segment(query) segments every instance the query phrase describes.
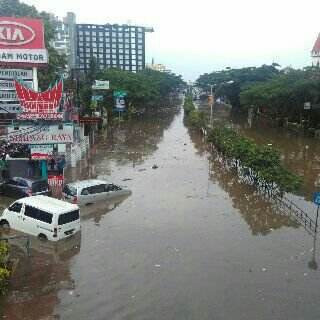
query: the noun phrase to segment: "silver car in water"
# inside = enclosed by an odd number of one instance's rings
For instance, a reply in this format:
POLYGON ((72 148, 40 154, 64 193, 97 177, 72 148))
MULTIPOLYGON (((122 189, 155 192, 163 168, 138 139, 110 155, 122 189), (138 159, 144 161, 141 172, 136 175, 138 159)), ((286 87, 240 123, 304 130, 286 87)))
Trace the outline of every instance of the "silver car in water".
POLYGON ((112 199, 115 197, 119 197, 132 194, 128 188, 120 186, 104 180, 92 179, 87 180, 83 180, 70 183, 66 185, 63 189, 62 196, 62 200, 76 204, 81 205, 92 204, 101 201, 108 201, 108 199, 112 199))

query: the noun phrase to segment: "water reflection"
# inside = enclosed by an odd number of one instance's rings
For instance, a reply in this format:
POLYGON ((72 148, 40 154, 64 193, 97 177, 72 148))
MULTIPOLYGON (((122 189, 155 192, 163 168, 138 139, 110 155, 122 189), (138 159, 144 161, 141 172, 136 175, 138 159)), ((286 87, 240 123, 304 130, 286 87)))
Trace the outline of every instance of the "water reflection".
MULTIPOLYGON (((0 314, 7 319, 17 319, 30 320, 41 319, 53 313, 55 305, 60 302, 58 295, 59 291, 64 290, 73 290, 75 286, 74 282, 70 274, 70 260, 74 257, 79 254, 81 245, 81 234, 79 231, 77 234, 57 242, 43 242, 34 237, 31 237, 31 244, 30 255, 26 256, 22 243, 15 242, 11 243, 11 254, 18 263, 14 273, 10 280, 9 288, 9 292, 7 296, 0 297, 0 314)), ((20 233, 11 230, 10 235, 20 235, 20 233)))
POLYGON ((175 116, 180 112, 180 107, 168 107, 148 111, 142 116, 138 116, 132 120, 127 120, 120 125, 110 125, 108 129, 96 137, 95 141, 96 143, 91 149, 89 155, 78 163, 76 168, 71 170, 67 170, 66 181, 73 181, 80 178, 85 179, 92 178, 96 178, 100 175, 111 175, 110 163, 114 162, 119 166, 124 166, 129 165, 133 167, 143 164, 146 158, 157 150, 159 144, 162 140, 165 132, 171 125, 175 116))
POLYGON ((116 197, 113 199, 109 200, 105 202, 103 201, 101 202, 80 207, 81 217, 84 220, 91 219, 97 224, 99 224, 100 220, 108 213, 112 211, 121 205, 122 202, 130 196, 131 195, 127 195, 125 196, 120 197, 116 197))
POLYGON ((195 147, 200 155, 206 155, 208 159, 208 179, 217 183, 229 196, 232 199, 233 207, 237 209, 248 225, 253 235, 266 235, 272 231, 284 227, 298 228, 300 225, 293 217, 283 214, 280 209, 271 202, 260 192, 254 187, 242 181, 234 170, 228 168, 227 164, 219 154, 215 152, 200 134, 191 129, 188 130, 191 139, 195 147))

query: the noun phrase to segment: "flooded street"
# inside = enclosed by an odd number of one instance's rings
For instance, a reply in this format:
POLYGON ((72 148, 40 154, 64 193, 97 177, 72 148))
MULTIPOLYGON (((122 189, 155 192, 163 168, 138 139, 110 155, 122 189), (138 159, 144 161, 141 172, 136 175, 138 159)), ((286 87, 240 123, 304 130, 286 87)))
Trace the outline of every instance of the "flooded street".
MULTIPOLYGON (((87 206, 82 209, 82 234, 57 243, 44 243, 31 239, 31 255, 27 258, 22 254, 15 274, 10 284, 7 296, 0 298, 0 318, 13 320, 60 319, 124 319, 153 320, 268 319, 320 319, 320 275, 317 269, 318 254, 314 248, 320 244, 296 221, 276 208, 252 187, 242 183, 234 172, 229 170, 218 154, 214 152, 199 133, 189 129, 184 120, 181 100, 176 106, 144 115, 113 128, 96 137, 96 142, 87 158, 70 173, 69 180, 84 178, 105 178, 115 183, 129 187, 133 195, 107 203, 103 207, 87 206)), ((319 152, 316 139, 307 143, 301 138, 294 139, 285 134, 279 143, 264 131, 250 130, 243 127, 255 139, 285 148, 284 161, 298 172, 303 171, 307 183, 299 194, 292 196, 304 209, 313 210, 312 197, 319 172, 319 152), (301 146, 298 150, 294 141, 301 146)), ((2 197, 1 206, 5 207, 10 200, 2 197)))

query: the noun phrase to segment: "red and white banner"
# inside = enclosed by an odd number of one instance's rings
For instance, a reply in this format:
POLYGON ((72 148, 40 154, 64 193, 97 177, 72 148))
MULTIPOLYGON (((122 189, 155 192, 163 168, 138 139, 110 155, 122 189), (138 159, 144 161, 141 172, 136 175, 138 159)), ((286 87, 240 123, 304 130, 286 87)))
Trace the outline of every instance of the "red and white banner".
POLYGON ((52 159, 53 155, 53 145, 51 144, 47 144, 49 145, 31 145, 30 148, 31 154, 31 158, 34 160, 47 160, 52 159))
POLYGON ((0 17, 0 64, 5 65, 41 66, 48 63, 48 56, 47 51, 45 48, 43 23, 42 19, 21 18, 5 17, 0 17))
POLYGON ((63 175, 48 175, 48 183, 50 187, 62 187, 63 183, 63 175))
POLYGON ((17 116, 17 119, 45 119, 52 120, 63 119, 64 114, 58 111, 59 104, 62 96, 63 87, 63 83, 62 79, 52 88, 54 89, 49 89, 43 92, 36 92, 31 89, 22 82, 15 79, 14 81, 18 98, 23 109, 23 112, 17 116))
POLYGON ((74 132, 74 125, 65 125, 61 126, 57 125, 49 125, 51 126, 43 125, 36 125, 32 126, 28 125, 26 126, 22 125, 20 126, 8 126, 8 131, 7 138, 10 143, 29 144, 50 144, 69 143, 73 143, 74 139, 73 130, 74 132))

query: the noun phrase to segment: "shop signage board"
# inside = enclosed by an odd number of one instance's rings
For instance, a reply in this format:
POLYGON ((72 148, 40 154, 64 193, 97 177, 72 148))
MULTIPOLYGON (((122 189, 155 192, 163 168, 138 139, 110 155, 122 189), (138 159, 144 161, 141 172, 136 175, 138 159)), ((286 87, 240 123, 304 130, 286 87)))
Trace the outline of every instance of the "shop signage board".
POLYGON ((73 143, 74 139, 74 125, 37 125, 31 126, 20 125, 22 126, 14 125, 16 126, 10 125, 8 128, 7 138, 10 143, 29 144, 50 144, 69 143, 73 143))
POLYGON ((12 65, 35 66, 40 66, 48 63, 48 54, 45 48, 43 23, 42 19, 20 18, 6 17, 0 16, 0 61, 1 65, 12 65))
POLYGON ((50 187, 62 187, 63 183, 63 175, 48 175, 48 180, 47 180, 50 187))
POLYGON ((12 91, 13 92, 9 91, 0 91, 0 101, 19 101, 19 100, 17 96, 16 92, 12 91))
POLYGON ((12 79, 12 81, 15 78, 26 80, 24 79, 33 79, 33 74, 32 70, 18 69, 1 69, 0 67, 0 79, 12 79))
POLYGON ((92 86, 92 89, 100 90, 104 90, 109 89, 109 81, 107 81, 95 80, 95 82, 92 86))
POLYGON ((31 154, 31 158, 34 160, 47 160, 52 159, 53 155, 53 144, 46 144, 42 145, 31 145, 30 148, 31 154))
POLYGON ((0 102, 0 113, 3 114, 9 113, 18 114, 22 113, 23 110, 20 104, 1 104, 0 102))
MULTIPOLYGON (((16 90, 14 82, 14 80, 0 80, 0 90, 14 91, 16 90)), ((33 82, 31 81, 24 81, 24 85, 27 87, 32 89, 33 87, 33 82)))
POLYGON ((62 96, 63 88, 63 82, 61 78, 59 82, 58 81, 52 89, 50 88, 43 92, 37 92, 25 86, 24 83, 15 79, 14 81, 18 98, 23 109, 23 112, 17 116, 17 119, 35 119, 52 120, 63 119, 64 114, 58 110, 59 104, 62 96))

